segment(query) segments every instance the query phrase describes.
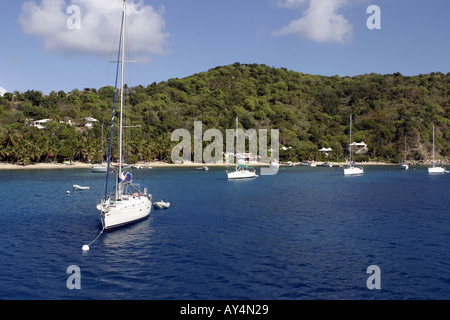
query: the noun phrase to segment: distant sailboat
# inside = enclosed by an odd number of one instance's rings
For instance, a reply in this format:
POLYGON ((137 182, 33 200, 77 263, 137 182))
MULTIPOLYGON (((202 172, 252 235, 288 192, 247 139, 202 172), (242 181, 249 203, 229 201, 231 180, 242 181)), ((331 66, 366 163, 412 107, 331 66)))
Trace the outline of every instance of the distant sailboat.
POLYGON ((406 170, 410 169, 409 168, 409 166, 407 162, 407 157, 406 140, 406 135, 405 138, 405 150, 404 159, 401 164, 401 169, 406 170))
POLYGON ((349 129, 350 127, 349 136, 349 144, 350 148, 349 152, 350 156, 349 155, 350 160, 349 165, 346 167, 344 167, 344 175, 360 175, 364 173, 364 169, 361 167, 357 167, 352 164, 352 151, 351 142, 352 122, 352 117, 350 114, 350 124, 349 129))
POLYGON ((242 164, 238 164, 237 156, 238 142, 238 118, 236 118, 236 142, 235 155, 235 159, 236 163, 235 170, 231 170, 231 169, 226 171, 228 180, 229 179, 240 179, 253 178, 258 177, 256 174, 256 170, 252 170, 246 165, 242 164))
POLYGON ((105 195, 101 202, 97 207, 100 212, 102 225, 104 230, 108 230, 122 226, 145 218, 150 214, 152 205, 151 196, 145 186, 137 184, 133 184, 131 173, 122 171, 123 167, 123 161, 122 156, 123 150, 123 120, 124 80, 125 44, 126 8, 126 0, 123 0, 123 7, 121 29, 116 77, 116 87, 114 99, 113 115, 112 119, 106 179, 105 190, 105 195), (119 162, 114 191, 108 196, 108 180, 111 163, 111 153, 116 101, 118 89, 120 92, 120 108, 119 141, 119 162), (119 73, 119 65, 121 69, 120 73, 121 77, 120 89, 117 88, 118 77, 119 73))
POLYGON ((429 167, 428 169, 428 173, 431 174, 442 174, 447 171, 446 170, 444 167, 436 166, 434 154, 435 143, 434 142, 434 125, 433 127, 433 141, 432 158, 432 167, 429 167))

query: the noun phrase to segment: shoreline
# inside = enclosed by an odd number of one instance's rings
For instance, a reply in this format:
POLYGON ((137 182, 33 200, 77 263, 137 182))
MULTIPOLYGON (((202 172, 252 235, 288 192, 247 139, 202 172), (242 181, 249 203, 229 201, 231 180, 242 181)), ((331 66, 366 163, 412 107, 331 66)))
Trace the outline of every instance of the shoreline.
MULTIPOLYGON (((75 162, 69 165, 60 163, 36 163, 27 165, 23 165, 6 163, 0 163, 0 170, 40 170, 63 169, 90 169, 92 164, 79 162, 75 162)), ((162 162, 151 162, 149 163, 138 163, 143 168, 196 168, 204 166, 213 167, 228 167, 227 163, 206 164, 202 163, 192 163, 174 164, 162 162)), ((367 166, 372 166, 376 165, 383 166, 395 166, 400 164, 398 164, 383 162, 374 162, 356 163, 356 165, 367 166)), ((254 167, 265 167, 270 165, 267 163, 250 163, 249 166, 254 167)), ((343 166, 348 163, 343 162, 329 162, 335 166, 343 166)), ((424 166, 429 164, 423 163, 425 164, 410 164, 413 165, 424 166)), ((280 166, 288 166, 288 164, 281 162, 280 166)), ((317 162, 317 166, 321 166, 322 162, 317 162)), ((300 166, 300 163, 295 163, 295 166, 300 166)))

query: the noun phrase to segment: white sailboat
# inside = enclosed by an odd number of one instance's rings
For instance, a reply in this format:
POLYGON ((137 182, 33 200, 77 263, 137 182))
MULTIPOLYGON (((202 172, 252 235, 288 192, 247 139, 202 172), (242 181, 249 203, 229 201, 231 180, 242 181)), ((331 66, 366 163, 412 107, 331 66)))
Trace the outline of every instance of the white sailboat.
POLYGON ((401 164, 401 169, 406 170, 410 169, 409 168, 409 166, 407 162, 407 156, 406 141, 406 135, 405 138, 405 155, 404 159, 401 164))
POLYGON ((107 170, 106 176, 105 195, 101 202, 97 207, 100 212, 101 221, 104 230, 110 230, 145 218, 150 214, 152 205, 151 196, 145 186, 137 184, 133 184, 131 173, 122 171, 123 167, 122 149, 123 131, 124 75, 125 49, 126 5, 126 0, 123 0, 123 7, 121 29, 117 67, 116 87, 114 101, 113 114, 112 118, 107 170), (115 110, 118 90, 120 90, 120 113, 119 136, 119 164, 114 189, 112 193, 108 196, 108 180, 111 163, 111 152, 115 110), (118 77, 119 73, 119 66, 121 76, 120 89, 117 88, 118 77))
MULTIPOLYGON (((352 149, 350 145, 350 161, 348 166, 346 167, 344 167, 344 175, 360 175, 364 173, 364 169, 361 167, 359 167, 353 166, 352 161, 352 149)), ((350 114, 350 122, 349 141, 351 142, 352 122, 352 117, 350 114)))
POLYGON ((436 166, 434 155, 434 125, 433 128, 433 141, 432 158, 432 166, 430 167, 428 167, 428 173, 431 174, 442 174, 446 172, 446 170, 444 167, 436 166))
POLYGON ((236 118, 236 138, 235 159, 236 163, 235 170, 228 170, 226 171, 228 180, 229 179, 240 179, 253 178, 258 177, 256 174, 256 170, 253 170, 246 165, 244 164, 238 164, 237 158, 238 138, 238 118, 236 118))

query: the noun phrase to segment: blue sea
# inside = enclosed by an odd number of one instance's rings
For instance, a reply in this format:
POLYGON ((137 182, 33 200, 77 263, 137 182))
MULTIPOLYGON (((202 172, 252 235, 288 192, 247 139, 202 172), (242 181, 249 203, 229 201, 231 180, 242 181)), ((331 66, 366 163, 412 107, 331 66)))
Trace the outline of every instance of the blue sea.
POLYGON ((276 175, 241 181, 227 181, 224 168, 213 168, 205 172, 191 168, 159 168, 134 170, 134 180, 148 185, 155 201, 164 200, 172 203, 168 210, 152 210, 149 218, 118 230, 103 233, 84 253, 81 248, 95 239, 101 231, 99 213, 95 207, 104 192, 104 175, 81 169, 0 171, 0 299, 71 299, 219 300, 374 299, 450 299, 450 174, 429 177, 425 167, 412 167, 407 171, 400 170, 398 166, 366 166, 364 176, 344 177, 342 168, 282 167, 276 175), (79 267, 77 282, 71 282, 70 265, 79 267), (72 184, 90 186, 89 190, 73 192, 72 184), (378 266, 379 273, 368 272, 369 266, 378 266), (369 289, 369 282, 378 283, 379 288, 369 289), (79 288, 69 289, 68 283, 78 283, 79 288))

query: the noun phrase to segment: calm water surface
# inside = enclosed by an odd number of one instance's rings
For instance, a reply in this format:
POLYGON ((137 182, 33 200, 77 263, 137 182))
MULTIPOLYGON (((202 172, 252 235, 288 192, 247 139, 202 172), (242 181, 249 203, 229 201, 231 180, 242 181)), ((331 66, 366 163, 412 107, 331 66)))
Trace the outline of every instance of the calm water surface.
POLYGON ((83 254, 81 247, 95 239, 101 230, 98 211, 94 208, 103 193, 105 175, 92 173, 88 170, 38 170, 0 171, 0 194, 3 202, 0 211, 0 299, 318 299, 450 299, 450 200, 449 196, 450 174, 429 177, 425 167, 413 167, 406 171, 390 167, 366 167, 364 176, 345 178, 341 168, 282 168, 277 175, 242 181, 227 181, 224 169, 211 169, 207 172, 191 169, 147 169, 134 171, 135 180, 149 185, 154 200, 171 201, 169 210, 152 210, 149 219, 103 235, 83 254), (81 290, 69 290, 65 284, 69 276, 66 271, 70 265, 78 265, 81 271, 81 290), (381 271, 381 290, 369 290, 366 285, 369 265, 378 265, 381 271), (72 192, 72 184, 89 185, 91 190, 72 192))

